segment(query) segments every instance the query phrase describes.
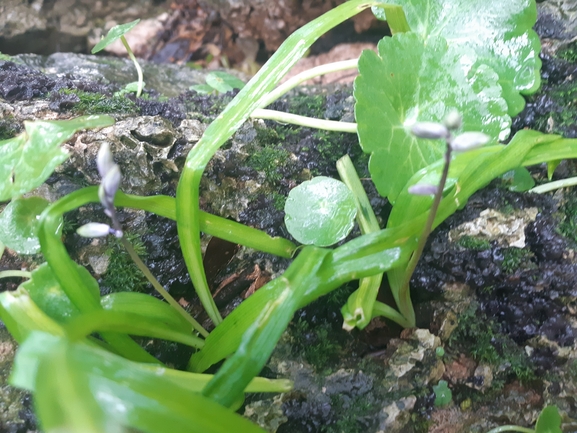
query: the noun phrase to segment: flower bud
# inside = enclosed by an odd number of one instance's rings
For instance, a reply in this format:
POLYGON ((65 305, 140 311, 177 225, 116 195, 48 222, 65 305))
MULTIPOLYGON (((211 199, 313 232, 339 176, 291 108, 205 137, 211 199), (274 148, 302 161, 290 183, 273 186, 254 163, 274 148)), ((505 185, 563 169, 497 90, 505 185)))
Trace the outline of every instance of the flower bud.
POLYGON ((438 186, 430 184, 417 184, 409 187, 408 190, 409 193, 415 195, 433 195, 437 193, 438 191, 438 186))
POLYGON ((96 162, 99 173, 101 178, 104 178, 110 169, 114 164, 112 153, 111 154, 109 143, 105 141, 100 147, 97 156, 96 162))
POLYGON ((455 130, 457 129, 461 126, 462 122, 462 117, 457 110, 453 110, 446 116, 443 123, 450 130, 455 130))
POLYGON ((445 139, 449 136, 449 132, 446 126, 439 123, 433 122, 416 122, 411 128, 411 132, 416 136, 420 138, 427 139, 445 139))
POLYGON ((113 164, 108 171, 104 177, 101 182, 101 187, 99 190, 99 196, 101 202, 105 208, 111 206, 114 200, 114 197, 119 187, 121 180, 121 173, 117 164, 113 164))
POLYGON ((109 225, 101 223, 90 222, 80 227, 76 230, 77 234, 83 237, 91 238, 92 237, 102 237, 111 234, 111 228, 109 225))
POLYGON ((452 140, 450 144, 451 148, 455 151, 460 152, 471 150, 481 147, 488 142, 489 142, 490 138, 489 136, 483 133, 479 132, 466 132, 459 135, 452 140))

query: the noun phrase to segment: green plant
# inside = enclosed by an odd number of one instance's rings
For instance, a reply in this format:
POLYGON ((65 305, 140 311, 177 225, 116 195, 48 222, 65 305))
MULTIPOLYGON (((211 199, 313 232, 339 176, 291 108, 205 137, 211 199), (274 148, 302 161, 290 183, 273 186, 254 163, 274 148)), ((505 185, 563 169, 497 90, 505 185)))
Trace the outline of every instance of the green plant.
MULTIPOLYGON (((0 294, 0 316, 21 346, 11 383, 34 392, 37 413, 45 430, 100 432, 131 428, 146 432, 188 432, 263 431, 235 414, 246 392, 276 392, 289 389, 287 381, 256 378, 297 310, 349 281, 361 280, 343 308, 346 329, 363 328, 379 314, 409 328, 416 324, 408 284, 429 232, 466 203, 471 195, 497 177, 520 167, 577 156, 577 141, 527 130, 518 132, 507 146, 497 143, 509 134, 510 116, 524 108, 521 94, 533 92, 539 85, 539 39, 531 29, 536 17, 534 0, 496 1, 404 0, 403 7, 374 0, 350 0, 292 34, 208 128, 186 158, 175 198, 165 196, 137 197, 117 192, 121 175, 105 146, 99 151, 98 164, 103 184, 77 190, 45 208, 39 216, 36 236, 47 263, 30 274, 30 281, 15 292, 0 294), (333 249, 309 245, 299 248, 290 241, 199 211, 199 186, 203 171, 214 154, 249 117, 277 120, 336 131, 357 133, 363 150, 370 154, 369 171, 379 191, 394 205, 385 229, 380 227, 350 160, 345 157, 336 164, 343 183, 350 189, 362 235, 333 249), (117 206, 140 209, 176 220, 180 244, 194 287, 215 329, 209 334, 164 291, 131 246, 114 215, 117 206), (69 257, 59 235, 62 215, 88 203, 102 203, 111 223, 92 223, 79 229, 83 235, 112 235, 119 238, 129 255, 168 303, 140 293, 119 292, 101 298, 97 282, 69 257), (223 321, 208 289, 200 250, 200 231, 271 254, 294 259, 284 274, 263 286, 223 321), (369 6, 378 17, 386 19, 394 35, 381 40, 378 53, 364 52, 360 59, 323 66, 299 75, 275 89, 277 83, 320 35, 369 6), (307 78, 331 71, 358 67, 360 74, 355 86, 357 124, 313 119, 264 108, 307 78), (128 335, 165 339, 195 348, 186 373, 165 367, 128 335), (376 302, 377 291, 386 271, 396 306, 376 302), (200 373, 224 359, 215 376, 200 373), (454 152, 486 143, 490 145, 458 154, 454 152)), ((40 185, 67 155, 60 146, 80 128, 109 126, 114 120, 107 116, 89 116, 71 121, 27 123, 25 133, 0 143, 0 165, 7 168, 0 180, 0 200, 14 199, 40 185)), ((134 22, 113 30, 102 44, 122 35, 134 22)), ((333 224, 330 215, 325 217, 325 227, 333 224)))
POLYGON ((141 67, 134 55, 124 35, 127 33, 140 22, 140 18, 129 23, 114 26, 108 31, 107 35, 100 40, 93 48, 90 53, 95 54, 102 50, 119 38, 125 48, 129 57, 132 61, 136 69, 138 77, 138 81, 136 83, 136 90, 134 90, 134 83, 130 83, 123 89, 127 92, 136 91, 136 97, 140 97, 144 86, 143 75, 141 67))
POLYGON ((237 89, 242 89, 245 84, 242 80, 224 71, 214 71, 208 73, 205 78, 206 84, 202 84, 190 86, 189 90, 195 90, 197 93, 206 94, 214 92, 225 93, 237 89))

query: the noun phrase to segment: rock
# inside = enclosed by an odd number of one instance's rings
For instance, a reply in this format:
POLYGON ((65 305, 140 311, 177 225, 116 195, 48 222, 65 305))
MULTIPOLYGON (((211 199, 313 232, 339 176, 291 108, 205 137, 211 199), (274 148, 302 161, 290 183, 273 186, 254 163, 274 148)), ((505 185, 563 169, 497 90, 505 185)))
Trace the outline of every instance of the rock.
POLYGON ((27 53, 50 54, 57 51, 64 52, 75 52, 86 53, 89 48, 89 37, 94 29, 99 27, 99 23, 114 21, 121 23, 132 21, 137 18, 144 18, 157 15, 157 3, 153 0, 145 0, 137 2, 126 0, 115 1, 111 0, 61 0, 49 1, 5 0, 0 5, 0 52, 11 54, 27 53))

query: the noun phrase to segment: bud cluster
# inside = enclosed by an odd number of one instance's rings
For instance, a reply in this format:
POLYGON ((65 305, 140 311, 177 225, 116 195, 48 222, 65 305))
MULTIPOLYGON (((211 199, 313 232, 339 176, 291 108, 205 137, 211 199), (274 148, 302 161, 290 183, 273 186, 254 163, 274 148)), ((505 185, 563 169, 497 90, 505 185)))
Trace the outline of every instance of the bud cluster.
MULTIPOLYGON (((447 145, 448 155, 451 151, 458 152, 463 152, 476 149, 488 143, 490 139, 489 135, 479 132, 465 132, 454 137, 452 132, 460 127, 462 123, 462 118, 458 112, 454 111, 447 115, 443 123, 431 122, 417 122, 412 126, 411 131, 416 137, 426 139, 442 139, 446 141, 447 145)), ((437 193, 439 188, 437 186, 428 184, 417 184, 408 188, 409 193, 417 195, 433 195, 437 193)))
POLYGON ((123 234, 116 216, 114 204, 114 197, 119 188, 122 176, 118 165, 114 163, 109 144, 106 142, 100 146, 96 161, 98 170, 102 179, 98 191, 98 196, 106 215, 112 220, 112 226, 105 224, 92 222, 84 225, 77 229, 77 233, 81 236, 86 237, 102 237, 111 234, 118 238, 122 238, 123 234))

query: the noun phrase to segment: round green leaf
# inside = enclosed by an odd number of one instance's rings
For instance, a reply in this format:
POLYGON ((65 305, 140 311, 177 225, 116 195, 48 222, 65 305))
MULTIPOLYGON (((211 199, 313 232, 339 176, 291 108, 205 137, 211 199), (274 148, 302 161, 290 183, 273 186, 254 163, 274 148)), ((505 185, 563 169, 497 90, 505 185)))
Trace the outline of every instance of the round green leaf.
POLYGON ((465 131, 476 131, 485 133, 493 139, 504 139, 509 135, 511 120, 507 113, 507 106, 502 96, 497 74, 490 68, 484 65, 475 68, 476 58, 473 52, 464 55, 462 50, 455 50, 441 37, 429 37, 426 42, 417 34, 410 32, 385 38, 378 43, 379 54, 366 50, 359 59, 359 75, 355 81, 354 95, 356 100, 355 112, 360 143, 364 151, 371 154, 369 170, 379 193, 393 202, 414 173, 441 158, 446 146, 443 140, 418 139, 409 130, 415 123, 424 121, 441 122, 452 111, 457 111, 463 116, 462 127, 457 133, 465 131))
POLYGON ((523 109, 525 103, 520 93, 527 94, 535 92, 540 87, 540 74, 541 62, 539 58, 540 42, 537 34, 532 29, 536 21, 537 13, 535 0, 487 0, 481 1, 459 0, 387 0, 387 4, 397 4, 403 7, 411 30, 416 33, 425 41, 431 37, 442 36, 456 49, 474 50, 480 62, 493 68, 499 76, 499 82, 503 89, 503 94, 508 105, 508 113, 513 117, 523 109))
POLYGON ((8 204, 0 215, 0 240, 9 248, 20 254, 34 254, 40 252, 40 243, 37 234, 39 216, 48 205, 48 201, 39 197, 32 197, 13 200, 8 204))
POLYGON ((353 227, 357 211, 353 195, 345 184, 335 179, 320 176, 305 182, 291 190, 285 204, 285 223, 288 230, 295 239, 303 244, 313 244, 317 246, 329 246, 345 238, 353 227))
POLYGON ((135 21, 112 27, 104 38, 100 40, 96 46, 92 49, 91 53, 94 54, 100 51, 128 32, 139 23, 140 19, 135 20, 135 21))

